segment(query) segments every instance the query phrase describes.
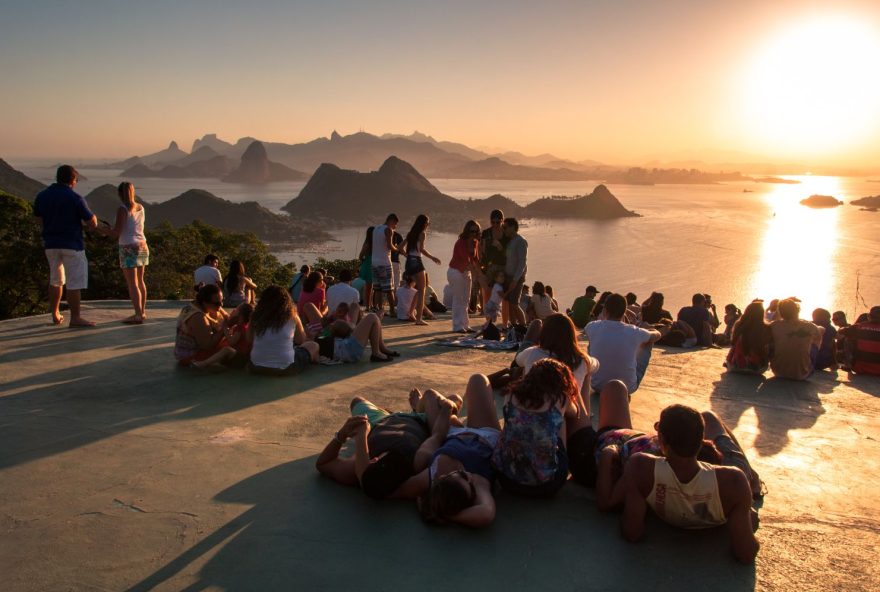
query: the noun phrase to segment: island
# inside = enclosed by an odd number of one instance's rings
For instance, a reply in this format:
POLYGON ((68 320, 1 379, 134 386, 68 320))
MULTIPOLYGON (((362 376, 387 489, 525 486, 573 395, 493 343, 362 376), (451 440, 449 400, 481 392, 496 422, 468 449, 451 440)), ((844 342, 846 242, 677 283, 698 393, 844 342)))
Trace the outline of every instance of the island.
POLYGON ((814 194, 809 197, 802 200, 799 203, 805 206, 816 209, 833 208, 844 204, 844 202, 836 199, 832 196, 814 194))

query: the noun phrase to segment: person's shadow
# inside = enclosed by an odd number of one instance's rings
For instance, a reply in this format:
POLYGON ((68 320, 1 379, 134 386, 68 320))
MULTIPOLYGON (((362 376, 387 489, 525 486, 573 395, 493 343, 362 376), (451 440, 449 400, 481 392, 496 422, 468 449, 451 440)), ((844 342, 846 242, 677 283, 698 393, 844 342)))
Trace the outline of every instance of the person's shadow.
POLYGON ((797 381, 778 378, 725 372, 714 384, 710 398, 712 410, 718 413, 733 430, 746 410, 753 408, 757 417, 757 433, 754 446, 760 456, 772 456, 782 451, 788 443, 790 430, 811 428, 825 411, 819 395, 831 393, 838 381, 830 375, 816 374, 808 381, 797 381))
POLYGON ((752 590, 755 584, 755 567, 736 564, 730 552, 728 532, 723 528, 697 532, 674 529, 650 518, 645 542, 634 547, 619 536, 618 515, 598 513, 588 491, 570 483, 552 500, 530 500, 499 494, 497 520, 489 529, 471 530, 458 526, 428 526, 420 521, 413 502, 372 501, 355 488, 341 486, 317 475, 313 456, 279 465, 245 479, 216 495, 214 501, 251 507, 133 586, 129 591, 185 586, 193 565, 205 563, 186 590, 220 589, 235 590, 448 590, 493 582, 492 589, 611 589, 639 587, 639 583, 668 581, 666 574, 678 574, 697 588, 710 585, 715 590, 752 590))

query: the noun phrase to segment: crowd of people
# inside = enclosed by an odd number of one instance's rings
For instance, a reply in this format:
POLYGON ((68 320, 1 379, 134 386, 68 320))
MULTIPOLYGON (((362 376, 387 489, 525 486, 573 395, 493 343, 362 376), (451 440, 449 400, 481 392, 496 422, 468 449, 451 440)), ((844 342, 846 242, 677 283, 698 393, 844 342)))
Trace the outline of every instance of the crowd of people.
MULTIPOLYGON (((442 304, 430 286, 425 259, 442 264, 427 248, 429 217, 419 214, 405 236, 397 232, 399 218, 393 213, 366 231, 357 270, 342 269, 334 279, 324 270, 303 266, 287 286, 257 286, 241 261, 231 261, 224 280, 218 255, 208 254, 193 275, 195 298, 184 306, 177 318, 174 356, 179 365, 216 371, 238 366, 256 374, 288 377, 314 365, 359 362, 369 346, 371 362, 389 362, 400 355, 385 343, 382 320, 387 302, 389 316, 423 326, 439 311, 451 310, 452 331, 517 342, 518 350, 510 368, 469 377, 463 396, 413 388, 405 411, 390 412, 359 396, 350 402, 351 415, 317 458, 317 471, 342 484, 360 487, 369 497, 413 499, 425 521, 481 527, 494 522, 496 491, 537 498, 551 497, 570 480, 596 489, 597 507, 603 511, 620 511, 624 538, 641 539, 648 506, 663 520, 686 529, 728 525, 734 554, 742 562, 753 562, 758 550, 753 502, 765 495, 763 484, 731 431, 717 415, 677 404, 663 409, 652 431, 633 428, 629 406, 648 369, 654 346, 730 348, 725 363, 728 372, 762 374, 769 371, 779 378, 805 380, 818 371, 844 369, 857 374, 880 375, 880 305, 849 326, 843 311, 813 310, 811 322, 800 318, 799 299, 754 300, 742 309, 729 303, 720 318, 710 295, 698 292, 674 319, 659 291, 640 303, 635 293, 602 292, 592 285, 562 313, 551 286, 539 281, 526 285, 528 242, 519 233, 519 222, 494 210, 487 229, 468 219, 455 243, 447 271, 448 284, 442 304), (347 440, 354 440, 354 455, 339 455, 347 440), (505 399, 500 418, 495 410, 496 391, 505 399), (598 411, 591 414, 590 398, 598 396, 598 411), (481 328, 470 326, 476 314, 481 328)), ((144 213, 129 182, 118 186, 120 205, 114 225, 100 223, 74 188, 78 179, 74 167, 61 166, 55 184, 38 194, 33 211, 42 220, 44 245, 50 266, 49 302, 54 324, 64 322, 58 306, 66 283, 72 326, 93 326, 81 315, 79 291, 87 286, 87 264, 83 250, 82 227, 92 228, 118 241, 120 262, 135 312, 124 323, 141 324, 147 318, 144 273, 150 257, 144 234, 144 213)))

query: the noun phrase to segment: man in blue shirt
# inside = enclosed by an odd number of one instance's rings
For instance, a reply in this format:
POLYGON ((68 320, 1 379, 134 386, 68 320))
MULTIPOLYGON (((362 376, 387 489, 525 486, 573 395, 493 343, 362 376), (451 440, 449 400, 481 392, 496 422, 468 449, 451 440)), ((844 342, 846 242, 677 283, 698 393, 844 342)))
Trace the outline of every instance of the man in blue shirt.
POLYGON ((88 285, 88 262, 85 255, 82 229, 83 225, 93 229, 97 227, 97 219, 83 198, 72 189, 77 183, 78 174, 75 168, 69 165, 62 165, 57 170, 55 183, 39 193, 34 203, 34 215, 42 221, 42 237, 50 271, 49 286, 49 309, 55 324, 60 324, 64 321, 59 309, 63 288, 67 285, 67 301, 71 311, 70 327, 92 327, 94 323, 83 318, 80 313, 80 291, 88 285))

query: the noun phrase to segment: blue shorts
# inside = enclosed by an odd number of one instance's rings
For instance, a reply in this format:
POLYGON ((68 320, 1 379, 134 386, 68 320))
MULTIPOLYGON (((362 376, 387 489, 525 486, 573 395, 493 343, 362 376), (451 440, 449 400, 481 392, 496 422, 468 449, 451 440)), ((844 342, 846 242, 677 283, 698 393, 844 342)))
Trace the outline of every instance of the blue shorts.
POLYGON ((392 265, 382 265, 378 266, 374 265, 371 269, 372 273, 372 281, 374 289, 384 292, 390 292, 392 289, 392 265))
POLYGON ((334 359, 344 362, 359 362, 366 348, 352 335, 348 337, 335 339, 334 344, 334 359))

